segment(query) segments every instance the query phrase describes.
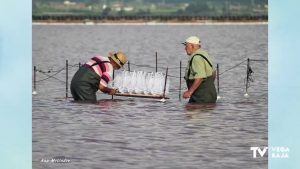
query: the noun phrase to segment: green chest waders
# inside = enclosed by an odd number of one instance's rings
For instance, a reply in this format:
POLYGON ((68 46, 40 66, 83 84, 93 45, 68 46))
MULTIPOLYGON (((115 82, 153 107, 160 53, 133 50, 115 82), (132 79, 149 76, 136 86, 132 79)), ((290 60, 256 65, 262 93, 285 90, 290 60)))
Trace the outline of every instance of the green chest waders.
MULTIPOLYGON (((216 89, 214 84, 214 80, 213 76, 212 76, 205 78, 200 85, 194 92, 190 98, 189 101, 189 103, 215 103, 217 99, 217 94, 216 89)), ((194 57, 198 55, 204 58, 212 68, 212 65, 205 56, 204 56, 200 54, 195 54, 190 61, 189 67, 186 79, 186 83, 189 90, 195 80, 193 79, 188 79, 190 75, 192 62, 194 57)))
MULTIPOLYGON (((98 74, 94 72, 92 67, 93 65, 90 66, 85 64, 77 71, 72 79, 71 84, 71 92, 74 99, 74 100, 79 101, 90 101, 95 102, 97 101, 96 96, 96 92, 98 91, 101 78, 98 74)), ((98 62, 97 64, 105 63, 109 63, 108 61, 98 62)))

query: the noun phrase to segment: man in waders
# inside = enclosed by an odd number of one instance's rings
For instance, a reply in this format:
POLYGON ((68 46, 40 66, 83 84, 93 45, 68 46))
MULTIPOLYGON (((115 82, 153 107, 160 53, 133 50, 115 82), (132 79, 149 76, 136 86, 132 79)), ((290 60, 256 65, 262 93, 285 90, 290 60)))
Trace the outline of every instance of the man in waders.
POLYGON ((183 98, 190 98, 188 103, 215 103, 217 98, 216 89, 214 83, 215 75, 215 71, 212 63, 209 57, 208 53, 201 48, 200 40, 197 36, 188 37, 184 43, 186 52, 188 56, 188 64, 186 68, 185 75, 185 79, 187 84, 188 90, 183 93, 183 98))
POLYGON ((108 87, 108 83, 112 78, 113 70, 117 70, 121 68, 127 62, 127 58, 123 52, 119 52, 112 54, 110 52, 109 57, 97 56, 94 57, 82 66, 79 69, 75 74, 71 82, 71 92, 73 97, 75 101, 89 101, 96 102, 96 92, 100 89, 104 93, 108 94, 113 95, 118 91, 108 87))

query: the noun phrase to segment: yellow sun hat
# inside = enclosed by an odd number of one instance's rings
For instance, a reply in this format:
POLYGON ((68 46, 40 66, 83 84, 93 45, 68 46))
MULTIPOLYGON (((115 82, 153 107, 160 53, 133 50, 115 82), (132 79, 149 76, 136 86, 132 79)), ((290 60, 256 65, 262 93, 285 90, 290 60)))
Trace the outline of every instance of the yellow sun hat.
POLYGON ((124 63, 125 65, 127 61, 127 58, 125 54, 122 52, 120 51, 116 53, 109 53, 110 56, 108 57, 112 57, 111 58, 118 66, 123 67, 124 63))

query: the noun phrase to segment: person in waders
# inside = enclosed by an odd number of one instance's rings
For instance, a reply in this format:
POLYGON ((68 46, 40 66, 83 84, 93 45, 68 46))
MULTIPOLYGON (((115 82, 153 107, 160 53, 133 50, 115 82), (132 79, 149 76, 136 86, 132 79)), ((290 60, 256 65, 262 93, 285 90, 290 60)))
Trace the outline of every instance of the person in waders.
POLYGON ((217 99, 217 94, 216 89, 214 83, 215 75, 215 71, 211 60, 207 52, 201 48, 200 40, 197 36, 192 36, 187 38, 184 43, 186 52, 188 56, 188 62, 185 73, 185 79, 187 84, 188 90, 183 93, 183 98, 189 98, 189 103, 215 103, 217 99))
POLYGON ((112 80, 113 70, 117 70, 121 68, 127 62, 127 58, 123 52, 118 52, 116 53, 110 53, 108 57, 100 56, 96 56, 92 58, 87 62, 79 68, 72 79, 71 84, 71 92, 73 97, 75 101, 86 101, 97 102, 96 93, 99 89, 104 93, 108 94, 113 95, 118 91, 108 87, 108 81, 112 80))

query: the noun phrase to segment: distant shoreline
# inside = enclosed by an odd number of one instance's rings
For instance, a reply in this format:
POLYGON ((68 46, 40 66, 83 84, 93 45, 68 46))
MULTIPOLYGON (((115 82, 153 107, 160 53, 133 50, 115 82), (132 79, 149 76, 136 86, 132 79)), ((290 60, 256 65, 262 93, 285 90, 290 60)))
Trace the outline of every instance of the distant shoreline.
POLYGON ((130 16, 111 16, 77 15, 33 15, 32 19, 34 23, 55 25, 66 25, 70 24, 75 25, 73 24, 80 25, 208 25, 215 24, 213 25, 219 24, 223 25, 242 24, 268 24, 268 15, 254 16, 158 16, 154 15, 146 16, 148 15, 130 16))
POLYGON ((78 21, 65 21, 49 20, 37 21, 33 20, 31 25, 268 25, 268 21, 248 21, 250 20, 244 21, 245 20, 237 21, 226 21, 206 20, 185 21, 181 21, 171 20, 163 22, 164 21, 160 21, 152 20, 154 21, 136 20, 127 21, 129 20, 118 20, 92 21, 88 20, 78 21))

